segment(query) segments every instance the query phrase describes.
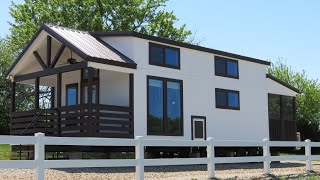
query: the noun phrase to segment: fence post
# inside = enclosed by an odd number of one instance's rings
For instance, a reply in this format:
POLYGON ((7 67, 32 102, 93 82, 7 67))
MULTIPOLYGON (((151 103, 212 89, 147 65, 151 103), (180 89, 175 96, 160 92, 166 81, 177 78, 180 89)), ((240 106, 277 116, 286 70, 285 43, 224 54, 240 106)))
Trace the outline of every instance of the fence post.
POLYGON ((136 171, 136 180, 143 180, 144 178, 144 141, 143 143, 144 138, 142 136, 138 136, 135 138, 137 141, 137 143, 135 147, 135 159, 137 160, 136 171))
POLYGON ((46 135, 43 133, 36 133, 35 135, 34 158, 34 159, 36 163, 35 176, 35 180, 44 180, 45 175, 44 168, 45 149, 45 146, 43 142, 43 137, 46 135))
POLYGON ((214 139, 211 137, 210 137, 206 140, 208 141, 207 150, 207 154, 208 162, 207 166, 208 172, 208 179, 212 179, 215 178, 215 154, 214 143, 214 139))
POLYGON ((265 159, 264 162, 264 173, 266 174, 270 174, 270 151, 269 140, 270 139, 266 138, 264 139, 263 140, 264 143, 263 148, 263 155, 265 159))
POLYGON ((311 149, 310 142, 312 142, 308 139, 304 141, 306 142, 305 149, 305 155, 307 160, 306 161, 306 170, 308 171, 312 171, 311 156, 311 149))

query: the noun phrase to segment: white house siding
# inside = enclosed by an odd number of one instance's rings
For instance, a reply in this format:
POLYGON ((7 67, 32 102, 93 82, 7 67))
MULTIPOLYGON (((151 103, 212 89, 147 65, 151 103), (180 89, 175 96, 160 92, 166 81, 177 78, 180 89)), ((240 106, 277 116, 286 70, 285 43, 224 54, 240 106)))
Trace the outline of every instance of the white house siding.
POLYGON ((267 78, 266 80, 268 85, 267 84, 268 92, 268 93, 275 94, 279 94, 289 96, 293 96, 295 97, 297 93, 278 83, 271 79, 267 78))
POLYGON ((124 73, 116 72, 114 71, 100 70, 100 103, 103 104, 114 105, 125 106, 129 106, 129 75, 124 73))
MULTIPOLYGON (((179 70, 151 65, 149 65, 149 41, 143 39, 132 37, 107 37, 103 39, 118 50, 134 60, 137 64, 137 70, 134 74, 135 88, 134 86, 135 108, 135 136, 140 135, 150 139, 176 138, 177 139, 191 139, 191 115, 202 116, 206 116, 207 125, 207 137, 212 137, 221 140, 261 140, 269 137, 268 108, 268 92, 273 92, 286 95, 288 94, 288 89, 282 90, 278 90, 279 87, 269 82, 266 77, 266 65, 254 63, 242 60, 238 60, 239 64, 239 79, 234 79, 216 76, 214 70, 214 54, 178 47, 180 50, 181 69, 179 70), (183 80, 183 97, 184 135, 180 137, 160 136, 153 136, 147 135, 147 75, 178 79, 183 80), (215 88, 221 88, 240 91, 240 110, 233 110, 219 109, 215 108, 215 88)), ((154 43, 162 44, 157 42, 154 43)))

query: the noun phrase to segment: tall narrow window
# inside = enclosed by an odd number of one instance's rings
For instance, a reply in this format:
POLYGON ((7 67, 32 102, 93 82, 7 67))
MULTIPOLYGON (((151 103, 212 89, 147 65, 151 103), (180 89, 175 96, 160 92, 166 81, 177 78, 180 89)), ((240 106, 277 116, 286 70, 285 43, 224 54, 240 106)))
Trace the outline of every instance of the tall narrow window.
POLYGON ((149 79, 148 96, 148 110, 149 108, 148 117, 148 132, 151 134, 159 134, 163 132, 163 112, 164 114, 163 105, 164 107, 163 98, 163 82, 159 80, 157 80, 149 79))
POLYGON ((68 106, 77 105, 78 103, 78 84, 76 83, 77 84, 72 84, 66 85, 66 105, 68 106))
POLYGON ((216 108, 226 109, 230 109, 239 110, 240 108, 239 91, 228 90, 224 89, 219 89, 217 87, 215 92, 216 94, 216 108))
POLYGON ((148 76, 148 135, 183 135, 183 129, 182 122, 183 124, 182 115, 182 81, 157 77, 148 76))
POLYGON ((172 82, 168 81, 167 84, 167 113, 168 125, 167 132, 170 134, 175 134, 176 132, 180 132, 182 131, 181 122, 181 99, 180 101, 181 95, 181 87, 180 83, 176 82, 172 82))
POLYGON ((269 113, 269 118, 275 120, 280 120, 281 118, 281 107, 280 100, 281 96, 279 95, 277 95, 269 94, 268 98, 269 102, 268 101, 269 113))
POLYGON ((155 65, 160 66, 171 68, 180 69, 180 50, 177 48, 167 46, 151 43, 149 43, 149 62, 151 65, 155 65))
POLYGON ((220 76, 234 78, 239 78, 239 72, 238 65, 238 61, 222 57, 216 56, 215 57, 215 75, 220 76))

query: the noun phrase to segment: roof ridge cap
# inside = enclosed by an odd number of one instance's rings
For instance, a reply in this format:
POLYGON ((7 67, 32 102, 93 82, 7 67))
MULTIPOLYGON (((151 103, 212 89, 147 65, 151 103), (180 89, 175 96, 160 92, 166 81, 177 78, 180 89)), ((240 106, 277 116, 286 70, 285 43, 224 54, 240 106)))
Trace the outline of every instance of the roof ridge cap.
POLYGON ((83 33, 91 35, 89 32, 89 31, 80 30, 72 28, 62 26, 51 24, 45 23, 44 25, 50 28, 55 27, 55 28, 59 28, 65 30, 67 30, 75 32, 83 33))

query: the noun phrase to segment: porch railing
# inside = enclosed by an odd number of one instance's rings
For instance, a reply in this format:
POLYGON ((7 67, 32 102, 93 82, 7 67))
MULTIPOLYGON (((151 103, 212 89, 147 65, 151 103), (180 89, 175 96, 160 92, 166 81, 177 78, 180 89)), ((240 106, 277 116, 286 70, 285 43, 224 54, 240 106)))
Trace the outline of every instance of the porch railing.
POLYGON ((98 104, 90 105, 86 105, 64 106, 59 108, 49 109, 44 112, 43 110, 35 110, 20 112, 13 112, 11 115, 12 118, 11 123, 11 135, 20 135, 23 131, 25 135, 32 135, 38 132, 42 132, 49 136, 76 137, 99 137, 122 138, 133 138, 133 120, 131 108, 123 106, 108 105, 98 104), (36 115, 38 116, 37 121, 32 123, 36 115))

